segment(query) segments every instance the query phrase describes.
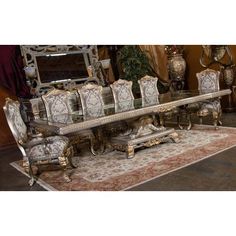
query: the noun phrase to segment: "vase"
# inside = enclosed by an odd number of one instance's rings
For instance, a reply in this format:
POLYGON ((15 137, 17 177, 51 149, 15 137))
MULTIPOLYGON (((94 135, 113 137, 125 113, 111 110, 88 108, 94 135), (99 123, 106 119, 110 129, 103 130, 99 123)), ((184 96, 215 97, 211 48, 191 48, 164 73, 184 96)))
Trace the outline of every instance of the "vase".
POLYGON ((223 78, 225 83, 228 88, 232 88, 231 87, 233 83, 234 77, 234 70, 233 66, 228 66, 230 67, 226 67, 223 71, 223 78))
POLYGON ((170 77, 171 83, 171 88, 175 90, 180 90, 184 89, 185 81, 184 74, 185 76, 186 64, 185 60, 182 55, 183 54, 175 54, 168 57, 168 69, 170 77))

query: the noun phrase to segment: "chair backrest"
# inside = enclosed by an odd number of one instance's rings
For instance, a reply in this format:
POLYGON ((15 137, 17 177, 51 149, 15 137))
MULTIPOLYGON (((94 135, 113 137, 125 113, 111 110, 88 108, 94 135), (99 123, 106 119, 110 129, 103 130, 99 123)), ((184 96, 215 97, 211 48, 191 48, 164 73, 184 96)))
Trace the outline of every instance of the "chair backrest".
POLYGON ((198 90, 203 93, 213 92, 215 91, 219 91, 220 87, 219 86, 220 73, 221 72, 210 69, 206 69, 196 74, 198 81, 198 90))
POLYGON ((70 93, 69 91, 54 89, 41 96, 44 103, 46 111, 47 116, 51 121, 58 122, 68 123, 69 122, 73 122, 72 119, 71 115, 73 112, 72 106, 70 102, 70 93))
POLYGON ((82 106, 83 114, 84 119, 90 119, 99 117, 104 116, 104 104, 102 94, 102 90, 103 90, 102 86, 90 83, 83 86, 81 87, 83 88, 78 89, 78 92, 80 96, 82 106))
POLYGON ((140 88, 142 100, 142 104, 143 106, 147 106, 157 104, 159 103, 159 99, 158 98, 159 92, 157 87, 157 83, 158 79, 157 77, 153 77, 147 75, 138 80, 138 81, 140 88))
POLYGON ((20 103, 9 98, 6 98, 5 106, 3 108, 8 124, 13 135, 17 143, 17 144, 21 144, 26 143, 28 138, 27 133, 27 127, 24 122, 21 116, 20 109, 20 103))
POLYGON ((119 79, 109 86, 111 87, 115 103, 115 108, 116 112, 120 112, 129 110, 134 109, 134 97, 132 91, 132 81, 130 81, 119 79))

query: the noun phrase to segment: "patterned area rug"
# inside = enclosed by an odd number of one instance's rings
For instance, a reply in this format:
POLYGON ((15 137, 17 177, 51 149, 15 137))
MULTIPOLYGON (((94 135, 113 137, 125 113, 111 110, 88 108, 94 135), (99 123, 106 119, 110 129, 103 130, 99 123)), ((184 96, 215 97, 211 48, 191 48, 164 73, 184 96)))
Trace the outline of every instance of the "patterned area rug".
MULTIPOLYGON (((65 183, 61 170, 43 172, 40 176, 38 183, 48 190, 61 190, 65 191, 69 190, 92 191, 105 191, 126 190, 137 185, 148 181, 197 162, 223 151, 236 145, 236 128, 220 127, 217 131, 211 126, 205 126, 195 125, 192 130, 188 131, 184 130, 177 130, 181 139, 180 143, 169 142, 148 148, 136 151, 134 159, 127 159, 125 153, 116 151, 108 152, 99 156, 94 156, 86 150, 74 159, 78 162, 78 168, 68 171, 73 182, 65 183)), ((21 164, 21 160, 10 164, 20 171, 24 173, 21 164)))

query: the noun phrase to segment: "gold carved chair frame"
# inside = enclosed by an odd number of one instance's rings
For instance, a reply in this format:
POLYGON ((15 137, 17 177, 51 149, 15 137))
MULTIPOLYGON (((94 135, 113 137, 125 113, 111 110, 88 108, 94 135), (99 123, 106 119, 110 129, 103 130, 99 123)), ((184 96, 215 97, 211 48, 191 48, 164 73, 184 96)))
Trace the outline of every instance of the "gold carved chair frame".
POLYGON ((73 155, 73 150, 69 143, 68 137, 62 136, 56 136, 44 137, 40 134, 34 135, 29 134, 26 126, 21 116, 20 111, 20 105, 18 101, 14 101, 7 97, 5 105, 3 109, 5 113, 8 124, 18 146, 23 156, 23 166, 25 170, 29 174, 31 178, 29 182, 31 186, 35 183, 36 177, 33 170, 33 166, 37 166, 38 168, 42 165, 59 164, 64 170, 63 174, 66 181, 71 181, 69 177, 66 172, 66 168, 70 166, 74 167, 71 159, 73 155))

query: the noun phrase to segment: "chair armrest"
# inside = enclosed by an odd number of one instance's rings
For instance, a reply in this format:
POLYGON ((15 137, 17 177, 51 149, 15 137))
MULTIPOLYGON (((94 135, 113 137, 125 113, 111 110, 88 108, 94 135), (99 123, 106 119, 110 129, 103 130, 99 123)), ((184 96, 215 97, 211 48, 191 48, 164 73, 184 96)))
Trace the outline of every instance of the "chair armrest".
POLYGON ((41 133, 34 134, 30 133, 29 132, 28 136, 30 139, 42 137, 43 139, 43 134, 41 133))
POLYGON ((32 139, 26 143, 25 142, 24 147, 28 148, 32 148, 33 147, 41 144, 45 144, 45 139, 40 137, 38 138, 36 138, 32 139))

